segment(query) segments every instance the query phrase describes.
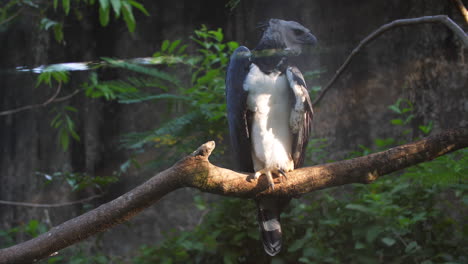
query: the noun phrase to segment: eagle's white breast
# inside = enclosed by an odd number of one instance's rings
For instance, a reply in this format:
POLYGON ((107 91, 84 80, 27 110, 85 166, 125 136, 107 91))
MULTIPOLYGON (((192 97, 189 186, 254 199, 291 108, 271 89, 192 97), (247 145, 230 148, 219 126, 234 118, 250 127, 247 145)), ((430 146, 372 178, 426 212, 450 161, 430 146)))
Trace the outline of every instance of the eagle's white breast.
POLYGON ((250 130, 252 146, 252 155, 255 172, 265 168, 277 169, 281 169, 287 172, 294 169, 291 152, 292 152, 292 134, 290 128, 290 114, 293 107, 291 97, 291 93, 288 81, 285 75, 278 72, 267 74, 263 73, 255 64, 251 64, 249 73, 244 83, 244 90, 248 91, 247 106, 249 110, 253 112, 252 126, 250 130))

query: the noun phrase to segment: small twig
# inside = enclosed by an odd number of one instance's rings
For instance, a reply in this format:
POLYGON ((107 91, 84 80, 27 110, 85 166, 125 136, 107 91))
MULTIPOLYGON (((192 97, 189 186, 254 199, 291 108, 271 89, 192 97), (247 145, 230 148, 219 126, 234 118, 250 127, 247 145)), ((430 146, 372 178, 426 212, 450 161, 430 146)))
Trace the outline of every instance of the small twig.
POLYGON ((40 104, 29 105, 14 109, 0 112, 0 116, 5 115, 9 115, 17 113, 23 111, 39 107, 42 107, 47 105, 51 103, 56 98, 59 93, 61 89, 61 83, 59 83, 56 91, 53 96, 46 100, 44 103, 40 104))
POLYGON ((210 211, 209 209, 208 209, 204 211, 199 218, 199 220, 197 224, 197 226, 199 225, 203 222, 204 218, 210 211))
POLYGON ((65 101, 73 97, 81 91, 81 89, 78 89, 76 90, 72 93, 68 95, 61 97, 57 98, 52 102, 55 103, 65 101))
POLYGON ((468 35, 452 20, 448 16, 444 15, 438 15, 434 16, 428 16, 416 18, 404 19, 395 20, 391 22, 380 27, 365 38, 358 44, 337 71, 333 77, 328 83, 313 103, 314 106, 318 104, 325 94, 334 83, 340 76, 350 63, 351 59, 365 46, 371 42, 385 32, 393 28, 398 27, 412 25, 416 24, 433 23, 441 23, 448 27, 453 33, 459 37, 464 45, 468 48, 468 35))
POLYGON ((82 203, 90 201, 97 198, 102 197, 102 193, 101 195, 94 195, 80 200, 68 202, 52 204, 41 204, 25 202, 20 202, 8 201, 0 200, 0 204, 6 205, 19 206, 29 207, 44 208, 52 208, 68 206, 82 203))
POLYGON ((48 105, 50 103, 54 101, 60 92, 61 91, 61 87, 62 87, 61 83, 59 83, 56 91, 55 94, 43 103, 42 106, 48 105))
POLYGON ((2 25, 7 23, 15 18, 21 14, 21 13, 24 9, 24 7, 23 7, 19 9, 16 13, 4 20, 0 22, 0 26, 2 26, 2 25))
POLYGON ((74 92, 69 95, 57 98, 57 97, 61 90, 61 84, 60 82, 56 91, 53 96, 48 99, 43 103, 39 104, 29 105, 14 109, 0 112, 0 116, 9 115, 17 113, 23 111, 33 109, 33 108, 44 107, 52 103, 62 102, 71 98, 77 94, 82 90, 78 89, 74 91, 74 92))
POLYGON ((454 0, 452 1, 456 4, 465 20, 465 21, 468 25, 468 12, 467 8, 466 8, 461 0, 454 0))
POLYGON ((52 222, 50 218, 49 212, 47 208, 45 208, 44 211, 45 219, 45 223, 50 227, 48 228, 52 228, 53 227, 52 222))

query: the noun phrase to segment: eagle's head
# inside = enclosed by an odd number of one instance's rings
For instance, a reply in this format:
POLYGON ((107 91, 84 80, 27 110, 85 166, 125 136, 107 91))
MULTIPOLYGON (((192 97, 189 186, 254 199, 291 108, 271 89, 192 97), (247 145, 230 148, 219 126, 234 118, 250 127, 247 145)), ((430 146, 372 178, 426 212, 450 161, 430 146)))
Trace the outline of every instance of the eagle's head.
POLYGON ((265 49, 278 49, 278 48, 292 51, 295 54, 299 54, 302 52, 302 48, 307 45, 315 45, 317 41, 316 37, 311 33, 309 29, 294 21, 287 21, 279 19, 270 19, 261 39, 259 44, 256 49, 258 50, 265 49))

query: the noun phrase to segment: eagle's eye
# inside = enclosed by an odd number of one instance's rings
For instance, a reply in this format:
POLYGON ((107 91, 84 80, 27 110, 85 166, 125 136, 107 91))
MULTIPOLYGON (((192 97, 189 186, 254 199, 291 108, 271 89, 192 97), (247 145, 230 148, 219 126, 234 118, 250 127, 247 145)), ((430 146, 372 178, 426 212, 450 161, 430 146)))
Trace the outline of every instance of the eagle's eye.
POLYGON ((303 35, 304 33, 304 31, 300 29, 293 29, 294 34, 297 36, 303 35))

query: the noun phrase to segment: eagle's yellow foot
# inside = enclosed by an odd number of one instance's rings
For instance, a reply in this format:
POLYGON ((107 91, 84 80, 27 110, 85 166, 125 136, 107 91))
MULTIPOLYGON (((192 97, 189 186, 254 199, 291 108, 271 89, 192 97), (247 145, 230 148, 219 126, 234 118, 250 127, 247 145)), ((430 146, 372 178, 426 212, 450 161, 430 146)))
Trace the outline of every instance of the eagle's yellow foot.
POLYGON ((284 176, 285 179, 287 179, 286 173, 283 170, 279 169, 270 169, 266 168, 255 172, 254 177, 254 179, 258 179, 261 175, 265 175, 267 178, 268 183, 270 188, 273 190, 274 190, 274 184, 273 175, 276 175, 279 179, 281 183, 281 176, 284 176))

